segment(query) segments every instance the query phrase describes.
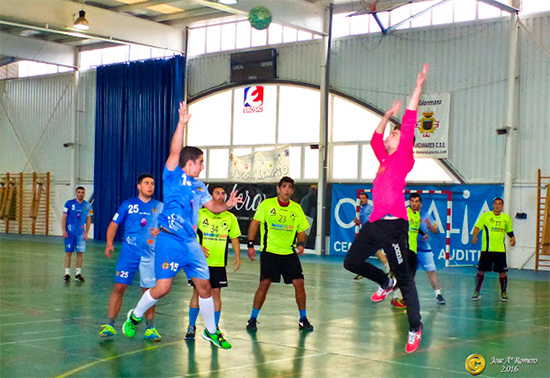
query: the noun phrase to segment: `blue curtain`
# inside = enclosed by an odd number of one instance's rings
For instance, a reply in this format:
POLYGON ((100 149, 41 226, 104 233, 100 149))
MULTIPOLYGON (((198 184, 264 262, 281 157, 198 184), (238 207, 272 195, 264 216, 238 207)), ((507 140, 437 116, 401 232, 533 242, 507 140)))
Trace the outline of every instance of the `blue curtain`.
POLYGON ((94 239, 105 240, 107 227, 118 207, 126 199, 137 196, 137 177, 142 173, 151 173, 155 179, 155 198, 162 200, 162 174, 165 162, 169 154, 171 138, 177 124, 179 103, 183 98, 185 58, 178 56, 170 59, 140 62, 99 67, 97 73, 96 121, 94 181, 94 239))

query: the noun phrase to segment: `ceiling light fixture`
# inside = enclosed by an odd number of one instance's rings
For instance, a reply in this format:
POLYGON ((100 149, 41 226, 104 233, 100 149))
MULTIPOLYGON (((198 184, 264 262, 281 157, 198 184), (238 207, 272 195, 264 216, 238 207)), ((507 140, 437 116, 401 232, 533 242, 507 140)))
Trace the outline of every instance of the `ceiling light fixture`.
POLYGON ((86 18, 85 17, 86 12, 84 10, 80 10, 78 14, 79 14, 79 16, 74 22, 73 27, 80 30, 88 30, 89 28, 89 24, 86 18))
POLYGON ((234 5, 238 3, 238 0, 220 0, 218 1, 220 4, 229 5, 234 5))

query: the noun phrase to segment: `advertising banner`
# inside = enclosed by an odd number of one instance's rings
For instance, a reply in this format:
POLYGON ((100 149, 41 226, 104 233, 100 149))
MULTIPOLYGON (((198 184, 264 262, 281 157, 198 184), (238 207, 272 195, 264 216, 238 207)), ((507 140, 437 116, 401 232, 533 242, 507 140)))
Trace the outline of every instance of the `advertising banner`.
POLYGON ((281 177, 289 175, 290 169, 290 165, 289 146, 283 147, 267 151, 258 151, 251 154, 237 157, 231 154, 231 160, 229 168, 229 180, 236 182, 266 182, 277 183, 281 177))
MULTIPOLYGON (((491 210, 494 197, 501 197, 503 193, 503 185, 454 185, 442 186, 424 185, 422 186, 406 186, 407 190, 415 191, 425 190, 446 192, 438 194, 422 193, 422 211, 425 211, 434 218, 439 229, 439 233, 429 235, 429 241, 435 256, 436 266, 441 267, 445 265, 445 255, 447 239, 446 235, 447 225, 447 208, 451 208, 450 247, 450 265, 477 265, 481 244, 481 239, 476 246, 471 243, 472 233, 475 223, 480 215, 491 210), (449 205, 447 194, 450 190, 451 194, 451 202, 449 205)), ((354 240, 356 231, 354 220, 359 202, 358 193, 364 190, 370 191, 372 185, 358 185, 334 184, 332 192, 331 224, 330 239, 330 255, 345 255, 354 240)), ((372 196, 369 196, 369 204, 374 204, 372 196)), ((405 198, 408 207, 408 193, 405 198)))
POLYGON ((447 93, 441 94, 430 94, 421 96, 417 113, 417 122, 415 126, 415 135, 414 154, 416 158, 428 157, 433 158, 448 158, 448 148, 450 109, 451 94, 447 93))

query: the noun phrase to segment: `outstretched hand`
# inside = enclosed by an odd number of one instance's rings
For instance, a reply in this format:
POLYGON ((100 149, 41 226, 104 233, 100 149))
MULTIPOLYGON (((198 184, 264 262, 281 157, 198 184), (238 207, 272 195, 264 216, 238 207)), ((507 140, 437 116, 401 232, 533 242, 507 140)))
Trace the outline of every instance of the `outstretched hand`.
POLYGON ((178 109, 179 115, 179 122, 180 122, 184 124, 188 123, 191 117, 191 116, 188 112, 188 110, 187 105, 185 101, 182 101, 180 104, 179 111, 178 109))
POLYGON ((391 118, 396 114, 399 112, 401 106, 401 102, 400 100, 396 102, 394 101, 391 108, 390 109, 386 111, 385 116, 387 118, 391 118))
POLYGON ((243 198, 239 196, 237 196, 238 192, 239 191, 235 191, 230 193, 230 198, 227 200, 226 205, 230 208, 234 207, 236 204, 245 202, 244 201, 243 198))
POLYGON ((428 63, 425 63, 423 67, 423 70, 417 74, 417 79, 416 86, 421 88, 427 76, 429 65, 428 63))

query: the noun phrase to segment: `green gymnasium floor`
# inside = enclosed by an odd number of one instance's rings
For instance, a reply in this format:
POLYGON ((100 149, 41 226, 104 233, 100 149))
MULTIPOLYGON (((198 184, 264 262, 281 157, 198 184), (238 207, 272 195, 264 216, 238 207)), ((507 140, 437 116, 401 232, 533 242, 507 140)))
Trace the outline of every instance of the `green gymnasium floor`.
MULTIPOLYGON (((173 291, 158 303, 156 325, 163 337, 160 343, 144 342, 142 327, 134 339, 126 339, 120 331, 126 312, 137 303, 140 290, 135 286, 128 289, 116 326, 119 334, 108 340, 98 337, 99 327, 105 321, 109 296, 112 289, 116 261, 104 257, 102 243, 90 242, 84 260, 84 283, 63 284, 63 244, 61 238, 0 236, 0 377, 240 377, 443 377, 470 376, 465 367, 466 358, 473 354, 483 355, 487 365, 480 376, 550 377, 550 289, 548 272, 510 271, 509 303, 499 302, 497 274, 487 274, 479 303, 470 300, 475 271, 472 267, 443 269, 439 275, 447 306, 437 305, 425 273, 419 272, 417 279, 425 332, 420 349, 410 356, 404 352, 407 332, 406 312, 390 308, 389 300, 376 304, 369 301, 376 284, 364 280, 353 282, 353 275, 343 269, 340 258, 307 256, 303 260, 308 298, 308 316, 316 328, 313 333, 301 335, 297 326, 298 315, 292 286, 273 285, 258 319, 260 323, 257 335, 248 334, 245 328, 259 276, 259 264, 244 259, 240 272, 228 274, 230 287, 222 290, 223 306, 221 326, 234 349, 219 350, 200 338, 193 342, 185 342, 184 337, 187 324, 187 306, 191 291, 183 274, 178 275, 173 291), (515 360, 503 365, 502 361, 492 364, 493 359, 505 359, 510 356, 515 360), (530 360, 516 361, 516 357, 530 360)), ((197 327, 202 330, 202 318, 197 327)))

